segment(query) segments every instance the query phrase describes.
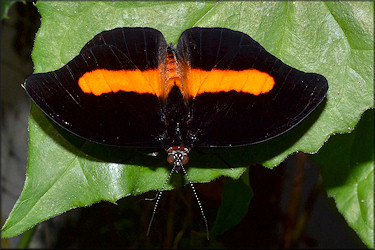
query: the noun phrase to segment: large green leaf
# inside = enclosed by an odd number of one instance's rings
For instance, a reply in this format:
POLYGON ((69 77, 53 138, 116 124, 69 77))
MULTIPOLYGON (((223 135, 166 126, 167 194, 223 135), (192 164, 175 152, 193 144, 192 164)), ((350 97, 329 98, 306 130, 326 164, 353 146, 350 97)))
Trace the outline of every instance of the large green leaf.
POLYGON ((216 223, 213 227, 211 231, 211 235, 214 236, 219 235, 225 232, 229 229, 236 225, 245 217, 248 212, 248 207, 253 194, 252 190, 249 183, 248 172, 246 172, 239 180, 235 180, 227 179, 223 190, 222 198, 222 202, 216 219, 216 223))
POLYGON ((319 164, 326 189, 329 196, 334 197, 338 209, 344 216, 349 225, 355 230, 368 247, 374 248, 374 110, 369 110, 363 116, 360 122, 356 128, 351 134, 335 136, 320 150, 319 154, 312 158, 319 164))
POLYGON ((0 17, 1 19, 8 18, 8 14, 7 16, 8 11, 11 6, 15 1, 6 0, 2 0, 4 1, 1 1, 0 10, 1 10, 0 17))
MULTIPOLYGON (((323 74, 328 80, 330 87, 326 101, 304 121, 294 129, 279 138, 250 147, 197 150, 191 152, 188 173, 193 182, 206 182, 223 175, 238 178, 247 166, 254 163, 260 163, 268 167, 276 166, 291 153, 297 151, 316 152, 330 135, 337 132, 348 132, 354 127, 362 113, 373 105, 373 2, 356 3, 316 2, 209 2, 76 2, 38 2, 37 6, 42 17, 42 23, 36 39, 33 54, 36 72, 44 72, 58 69, 78 54, 83 45, 96 34, 104 30, 125 26, 146 26, 158 29, 163 33, 167 41, 175 43, 184 30, 193 26, 227 27, 247 33, 264 46, 268 51, 296 69, 323 74)), ((149 156, 150 150, 128 150, 98 146, 79 139, 56 127, 33 104, 30 117, 29 164, 24 189, 3 228, 2 237, 15 236, 38 223, 75 207, 86 206, 101 200, 114 202, 122 197, 160 188, 169 173, 163 151, 156 157, 149 156)), ((166 189, 172 189, 173 182, 166 189)))

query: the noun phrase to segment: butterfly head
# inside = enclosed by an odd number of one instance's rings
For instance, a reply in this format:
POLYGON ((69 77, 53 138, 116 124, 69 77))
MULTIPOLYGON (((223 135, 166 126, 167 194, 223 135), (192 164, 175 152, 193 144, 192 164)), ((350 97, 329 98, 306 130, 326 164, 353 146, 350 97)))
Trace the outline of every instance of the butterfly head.
POLYGON ((172 146, 174 147, 170 147, 167 151, 168 154, 167 159, 168 163, 175 166, 176 167, 176 171, 177 173, 181 166, 185 165, 188 163, 189 159, 188 152, 189 154, 189 149, 184 147, 185 146, 172 146))

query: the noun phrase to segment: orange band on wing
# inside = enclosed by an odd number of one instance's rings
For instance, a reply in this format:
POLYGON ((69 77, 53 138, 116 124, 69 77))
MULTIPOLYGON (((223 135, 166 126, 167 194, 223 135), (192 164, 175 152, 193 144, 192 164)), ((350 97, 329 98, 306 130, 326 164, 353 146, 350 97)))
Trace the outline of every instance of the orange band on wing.
POLYGON ((145 93, 155 94, 159 97, 161 88, 159 73, 158 69, 149 70, 145 71, 135 70, 117 70, 97 69, 90 72, 86 72, 79 80, 78 83, 83 92, 88 93, 92 93, 97 96, 106 93, 122 91, 128 92, 145 93))
POLYGON ((189 76, 189 94, 193 97, 205 92, 222 92, 220 91, 228 92, 232 90, 239 92, 249 93, 255 95, 257 95, 269 92, 274 86, 275 83, 274 78, 267 73, 254 69, 249 69, 240 71, 228 70, 216 70, 206 71, 198 69, 191 69, 189 76))

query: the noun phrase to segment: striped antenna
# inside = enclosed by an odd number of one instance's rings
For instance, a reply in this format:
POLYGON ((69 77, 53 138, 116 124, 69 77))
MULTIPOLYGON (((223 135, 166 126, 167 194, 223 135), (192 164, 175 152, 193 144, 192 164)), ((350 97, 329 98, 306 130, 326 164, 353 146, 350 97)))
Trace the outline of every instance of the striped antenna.
POLYGON ((174 172, 176 168, 176 167, 174 164, 173 167, 168 177, 165 181, 162 187, 157 196, 156 202, 154 206, 152 216, 148 227, 147 236, 149 235, 151 228, 152 223, 156 212, 157 207, 159 203, 162 193, 164 190, 165 186, 168 182, 170 178, 174 172))
POLYGON ((200 210, 201 213, 205 223, 207 240, 209 240, 209 236, 208 223, 205 215, 203 209, 203 207, 196 192, 195 188, 183 165, 184 160, 186 163, 188 159, 187 154, 187 149, 182 148, 178 147, 179 148, 173 148, 169 150, 168 151, 168 162, 169 162, 174 165, 169 175, 163 185, 157 196, 157 198, 149 225, 147 233, 147 235, 149 235, 151 227, 156 211, 158 205, 163 191, 164 191, 165 186, 168 182, 172 175, 175 171, 178 172, 181 168, 186 176, 191 187, 194 195, 198 203, 200 210))
POLYGON ((187 178, 192 189, 194 195, 198 203, 200 210, 201 213, 205 223, 206 231, 207 240, 209 240, 209 236, 208 223, 203 210, 203 207, 199 199, 193 184, 190 179, 185 169, 181 163, 181 166, 180 166, 187 178))

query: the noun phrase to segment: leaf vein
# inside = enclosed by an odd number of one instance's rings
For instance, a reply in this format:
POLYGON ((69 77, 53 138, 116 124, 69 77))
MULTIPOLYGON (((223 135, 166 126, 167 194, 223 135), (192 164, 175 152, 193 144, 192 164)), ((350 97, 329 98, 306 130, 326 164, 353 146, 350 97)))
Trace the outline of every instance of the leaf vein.
POLYGON ((194 27, 204 18, 212 11, 221 3, 224 1, 222 0, 218 0, 220 1, 217 1, 215 5, 208 10, 203 16, 202 14, 202 17, 197 20, 192 26, 193 27, 194 27))

